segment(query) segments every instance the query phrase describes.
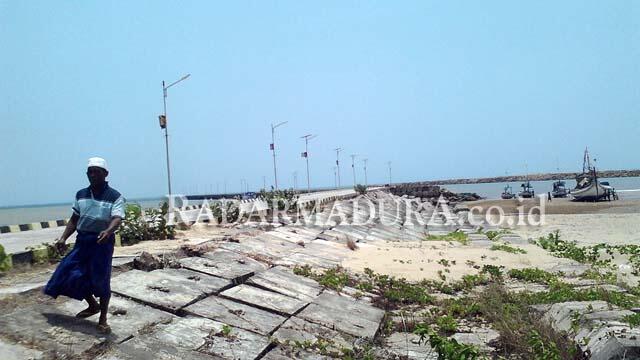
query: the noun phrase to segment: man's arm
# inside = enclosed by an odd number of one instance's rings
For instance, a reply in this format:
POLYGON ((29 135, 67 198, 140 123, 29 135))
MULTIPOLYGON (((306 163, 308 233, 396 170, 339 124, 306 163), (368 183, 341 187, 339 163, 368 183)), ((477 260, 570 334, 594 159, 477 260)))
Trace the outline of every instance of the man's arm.
POLYGON ((99 234, 97 242, 98 244, 102 244, 104 243, 113 235, 120 225, 122 221, 122 218, 118 216, 114 216, 116 217, 112 217, 111 221, 107 229, 103 231, 99 234))
POLYGON ((77 223, 79 219, 79 215, 75 213, 73 213, 61 237, 59 238, 57 242, 63 244, 64 244, 67 239, 76 231, 77 223))

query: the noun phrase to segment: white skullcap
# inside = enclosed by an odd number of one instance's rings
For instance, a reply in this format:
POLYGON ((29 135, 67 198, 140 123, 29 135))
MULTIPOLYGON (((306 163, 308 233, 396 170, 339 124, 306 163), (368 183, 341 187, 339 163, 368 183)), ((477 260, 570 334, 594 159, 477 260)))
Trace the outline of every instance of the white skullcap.
POLYGON ((108 171, 107 163, 105 159, 98 157, 91 157, 93 158, 89 158, 87 167, 99 167, 107 171, 108 171))

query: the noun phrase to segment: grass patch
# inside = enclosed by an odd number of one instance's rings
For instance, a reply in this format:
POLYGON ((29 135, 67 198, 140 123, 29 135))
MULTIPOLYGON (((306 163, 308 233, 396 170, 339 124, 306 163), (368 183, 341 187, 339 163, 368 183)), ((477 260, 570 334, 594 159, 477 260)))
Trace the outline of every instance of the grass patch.
POLYGON ((639 327, 640 325, 640 313, 636 313, 636 314, 624 316, 623 321, 628 323, 631 327, 639 327))
POLYGON ((455 241, 459 242, 464 245, 469 245, 470 241, 467 233, 460 231, 454 231, 444 235, 428 235, 426 239, 428 241, 455 241))
POLYGON ((525 250, 518 247, 514 247, 507 244, 493 244, 490 249, 490 250, 495 251, 504 251, 509 253, 518 254, 524 254, 528 253, 525 250))
POLYGON ((552 273, 543 270, 538 268, 525 268, 521 269, 512 269, 507 272, 510 278, 524 281, 529 282, 545 284, 549 284, 553 282, 558 281, 558 276, 552 273))
POLYGON ((487 290, 480 294, 477 301, 484 318, 491 322, 494 329, 500 333, 499 351, 501 355, 508 355, 519 354, 519 358, 532 359, 576 359, 578 354, 578 347, 561 334, 555 332, 551 327, 530 311, 531 298, 521 297, 507 292, 501 284, 491 284, 487 290))

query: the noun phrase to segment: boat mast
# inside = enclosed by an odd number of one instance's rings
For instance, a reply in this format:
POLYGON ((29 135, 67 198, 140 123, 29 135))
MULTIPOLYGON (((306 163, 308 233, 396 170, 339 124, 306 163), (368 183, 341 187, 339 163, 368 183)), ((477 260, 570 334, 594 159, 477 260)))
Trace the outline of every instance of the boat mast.
POLYGON ((589 157, 588 149, 586 146, 583 158, 583 173, 585 174, 590 172, 591 170, 590 155, 589 157))

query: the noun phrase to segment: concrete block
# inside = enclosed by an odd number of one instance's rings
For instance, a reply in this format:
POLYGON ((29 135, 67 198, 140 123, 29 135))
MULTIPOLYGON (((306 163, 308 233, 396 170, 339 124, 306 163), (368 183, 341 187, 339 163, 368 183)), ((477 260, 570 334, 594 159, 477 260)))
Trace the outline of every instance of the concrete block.
POLYGON ((318 297, 302 311, 297 315, 301 318, 355 336, 373 339, 377 333, 381 322, 384 316, 384 311, 363 302, 332 294, 323 293, 318 297))
POLYGON ((252 360, 258 358, 267 348, 270 342, 266 337, 233 327, 228 335, 223 335, 223 328, 226 324, 203 318, 193 317, 177 318, 170 323, 157 326, 154 332, 134 338, 118 346, 114 353, 105 355, 99 359, 104 360, 122 360, 145 359, 178 360, 233 359, 245 359, 252 360))
POLYGON ((293 316, 286 321, 273 335, 273 338, 277 339, 279 343, 286 345, 305 342, 309 342, 313 344, 322 341, 327 343, 327 349, 328 353, 342 354, 340 352, 341 348, 353 349, 355 338, 346 334, 342 334, 337 331, 327 327, 306 321, 300 318, 293 316))
POLYGON ((211 319, 217 321, 239 328, 255 332, 264 335, 268 335, 278 326, 284 322, 286 318, 282 316, 237 302, 215 296, 210 296, 185 308, 185 312, 191 314, 211 319))
POLYGON ((404 333, 396 332, 384 339, 385 345, 384 354, 380 354, 380 358, 405 358, 408 360, 438 360, 438 353, 430 346, 428 342, 420 344, 420 337, 412 333, 404 333))
POLYGON ((329 357, 317 354, 300 349, 292 348, 276 347, 267 353, 261 360, 319 360, 334 359, 329 357))
POLYGON ((37 343, 41 347, 65 353, 79 355, 94 346, 106 340, 117 343, 137 334, 139 330, 157 323, 169 321, 173 318, 171 314, 145 306, 117 296, 112 296, 111 300, 109 321, 113 332, 109 335, 102 335, 97 332, 96 326, 98 315, 85 319, 79 319, 75 317, 76 313, 86 308, 86 303, 74 300, 70 300, 63 302, 40 303, 16 308, 14 311, 0 316, 0 328, 7 333, 11 333, 14 338, 23 342, 37 343))
POLYGON ((218 292, 232 284, 227 280, 184 269, 163 269, 150 272, 132 270, 119 275, 112 279, 112 291, 116 293, 168 311, 175 312, 192 303, 207 296, 218 292))
POLYGON ((296 275, 290 270, 284 267, 278 266, 257 274, 250 278, 247 283, 298 299, 309 302, 319 295, 323 288, 315 281, 301 276, 296 275))
POLYGON ((284 315, 291 315, 295 313, 307 304, 307 302, 273 292, 243 284, 223 291, 220 295, 243 303, 269 311, 284 315))
POLYGON ((238 253, 226 250, 217 250, 212 252, 206 253, 201 257, 192 257, 179 260, 182 266, 189 269, 231 280, 235 283, 241 283, 256 272, 265 270, 268 267, 262 263, 238 253))
POLYGON ((36 360, 43 359, 44 355, 41 351, 28 348, 22 345, 10 343, 0 339, 0 359, 21 359, 36 360))

